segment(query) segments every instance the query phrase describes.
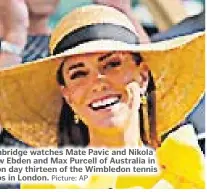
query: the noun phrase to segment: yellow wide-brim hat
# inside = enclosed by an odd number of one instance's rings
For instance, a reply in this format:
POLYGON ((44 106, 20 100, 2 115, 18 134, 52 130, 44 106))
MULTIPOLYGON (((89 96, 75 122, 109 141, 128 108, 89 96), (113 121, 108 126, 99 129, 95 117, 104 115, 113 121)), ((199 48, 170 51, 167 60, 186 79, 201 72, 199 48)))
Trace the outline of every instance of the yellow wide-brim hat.
POLYGON ((204 92, 205 69, 204 65, 205 61, 205 48, 204 33, 200 32, 192 35, 185 36, 162 42, 142 45, 138 44, 137 35, 134 27, 124 14, 111 7, 96 5, 90 5, 75 10, 62 19, 52 34, 50 44, 51 57, 0 70, 0 125, 18 139, 29 145, 36 147, 57 146, 57 126, 61 107, 62 99, 56 78, 56 72, 59 67, 63 57, 68 57, 88 53, 114 51, 122 51, 139 52, 149 67, 153 75, 156 85, 157 132, 159 136, 169 131, 184 119, 198 103, 204 92))

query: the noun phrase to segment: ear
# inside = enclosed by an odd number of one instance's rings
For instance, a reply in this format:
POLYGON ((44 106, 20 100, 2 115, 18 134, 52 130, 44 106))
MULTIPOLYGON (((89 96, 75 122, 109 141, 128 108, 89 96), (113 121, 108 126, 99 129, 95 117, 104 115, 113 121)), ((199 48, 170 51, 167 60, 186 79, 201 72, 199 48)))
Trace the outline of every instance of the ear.
POLYGON ((140 65, 140 81, 139 79, 141 89, 141 93, 144 94, 146 91, 148 86, 149 78, 149 68, 146 62, 141 62, 140 65))
POLYGON ((72 103, 71 102, 69 96, 69 92, 68 88, 64 86, 60 86, 60 90, 62 94, 62 95, 68 104, 72 103))

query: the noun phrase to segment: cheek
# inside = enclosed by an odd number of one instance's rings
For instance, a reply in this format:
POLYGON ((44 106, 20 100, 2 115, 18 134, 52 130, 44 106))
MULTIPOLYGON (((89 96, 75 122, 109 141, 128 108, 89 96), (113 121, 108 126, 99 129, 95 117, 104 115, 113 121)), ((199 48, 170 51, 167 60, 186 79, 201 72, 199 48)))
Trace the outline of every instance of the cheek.
POLYGON ((68 74, 66 73, 64 73, 64 77, 65 77, 64 79, 66 84, 68 88, 68 96, 70 100, 70 103, 77 105, 81 105, 83 102, 84 97, 86 93, 89 88, 89 84, 86 83, 90 81, 87 78, 83 79, 72 80, 70 79, 68 74))
POLYGON ((124 87, 131 82, 135 80, 137 80, 139 72, 138 71, 135 67, 129 66, 128 67, 124 67, 114 72, 108 76, 109 80, 115 85, 122 87, 124 87))
POLYGON ((70 100, 69 104, 72 108, 75 113, 76 114, 80 117, 79 118, 85 122, 83 119, 87 114, 85 106, 83 102, 83 98, 84 98, 86 89, 84 88, 74 88, 70 90, 72 90, 69 95, 70 100))
POLYGON ((73 103, 75 105, 81 105, 83 102, 84 97, 86 92, 88 89, 88 85, 86 84, 84 85, 78 86, 74 86, 70 88, 69 96, 71 103, 73 103))

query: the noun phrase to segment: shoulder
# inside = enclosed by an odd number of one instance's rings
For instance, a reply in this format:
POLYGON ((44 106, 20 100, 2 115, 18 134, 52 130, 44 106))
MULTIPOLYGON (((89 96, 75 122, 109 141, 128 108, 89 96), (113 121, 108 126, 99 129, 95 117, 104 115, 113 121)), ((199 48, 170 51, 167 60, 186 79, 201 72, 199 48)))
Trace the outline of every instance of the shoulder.
POLYGON ((174 174, 178 177, 181 177, 187 181, 193 183, 197 187, 203 187, 204 183, 204 156, 199 146, 197 136, 195 130, 193 126, 189 124, 180 127, 176 130, 169 134, 157 150, 157 157, 161 166, 169 173, 174 174))
POLYGON ((197 136, 195 132, 195 130, 193 126, 194 125, 188 124, 184 124, 186 125, 183 125, 175 129, 174 131, 170 132, 163 143, 164 143, 170 139, 178 141, 177 142, 177 143, 181 143, 191 146, 198 146, 198 141, 197 136))
POLYGON ((191 154, 193 152, 197 152, 198 154, 202 154, 202 152, 199 146, 197 137, 194 127, 190 124, 185 124, 187 125, 182 125, 166 135, 164 140, 161 145, 161 147, 157 149, 157 152, 160 154, 165 154, 170 151, 172 152, 174 152, 170 154, 172 155, 175 153, 177 156, 179 152, 181 154, 183 153, 187 153, 191 154))

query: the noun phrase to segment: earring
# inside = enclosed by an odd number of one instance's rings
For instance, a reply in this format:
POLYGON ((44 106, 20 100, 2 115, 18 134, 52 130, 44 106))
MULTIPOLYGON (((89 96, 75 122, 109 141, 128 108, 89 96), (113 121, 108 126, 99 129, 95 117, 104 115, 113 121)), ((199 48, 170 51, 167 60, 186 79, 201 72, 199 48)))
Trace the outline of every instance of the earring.
POLYGON ((141 95, 141 104, 146 105, 147 103, 147 96, 145 95, 141 95))
POLYGON ((144 133, 143 138, 144 136, 144 141, 149 144, 150 142, 150 128, 149 115, 148 106, 147 97, 146 93, 147 94, 146 92, 145 95, 141 95, 142 112, 143 114, 143 121, 144 133))
POLYGON ((78 124, 79 122, 79 117, 76 113, 74 116, 74 120, 75 124, 78 124))

